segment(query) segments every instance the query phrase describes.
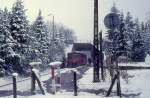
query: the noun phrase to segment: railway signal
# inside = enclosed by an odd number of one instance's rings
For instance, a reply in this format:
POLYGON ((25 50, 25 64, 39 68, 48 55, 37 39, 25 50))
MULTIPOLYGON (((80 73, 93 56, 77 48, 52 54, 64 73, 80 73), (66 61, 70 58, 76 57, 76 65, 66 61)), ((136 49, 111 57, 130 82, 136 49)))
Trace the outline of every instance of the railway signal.
MULTIPOLYGON (((106 96, 107 98, 109 96, 115 83, 116 80, 117 82, 117 95, 121 98, 122 98, 121 93, 120 79, 120 75, 118 63, 118 56, 116 55, 115 42, 116 41, 112 40, 113 48, 114 52, 113 50, 113 61, 114 59, 113 63, 115 63, 116 71, 116 73, 113 79, 109 89, 106 96)), ((120 24, 120 19, 118 14, 116 13, 109 13, 104 19, 104 23, 107 28, 112 30, 111 34, 112 33, 114 33, 114 30, 117 29, 117 28, 120 24)))
POLYGON ((104 23, 106 27, 110 29, 114 29, 121 24, 120 23, 119 15, 115 13, 110 13, 106 15, 104 19, 104 23))

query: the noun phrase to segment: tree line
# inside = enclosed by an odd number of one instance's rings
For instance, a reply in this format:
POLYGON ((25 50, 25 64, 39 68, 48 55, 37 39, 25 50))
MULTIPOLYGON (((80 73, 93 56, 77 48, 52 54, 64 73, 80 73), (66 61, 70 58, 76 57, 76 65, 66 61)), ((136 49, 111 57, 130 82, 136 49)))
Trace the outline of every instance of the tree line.
POLYGON ((33 23, 29 24, 29 20, 27 18, 26 13, 26 9, 24 8, 23 1, 21 0, 17 0, 13 5, 13 6, 9 12, 6 7, 4 10, 0 9, 0 73, 3 74, 9 74, 15 71, 16 72, 24 74, 28 68, 30 66, 28 66, 30 62, 42 62, 42 65, 40 66, 42 69, 46 68, 47 64, 52 61, 58 60, 62 60, 65 56, 65 52, 64 50, 67 45, 72 43, 74 42, 76 38, 73 30, 67 27, 62 24, 55 23, 54 26, 54 31, 52 28, 52 22, 46 22, 44 21, 44 17, 42 16, 42 12, 40 9, 35 21, 33 23), (54 32, 54 37, 53 35, 54 32))
POLYGON ((114 30, 108 29, 107 34, 105 41, 105 51, 109 54, 115 52, 117 56, 125 56, 131 60, 131 61, 138 62, 145 61, 146 54, 149 54, 150 52, 150 22, 149 20, 145 22, 140 22, 138 18, 133 18, 130 12, 127 12, 125 16, 124 13, 119 11, 114 4, 110 12, 118 14, 120 19, 120 25, 115 29, 114 30))

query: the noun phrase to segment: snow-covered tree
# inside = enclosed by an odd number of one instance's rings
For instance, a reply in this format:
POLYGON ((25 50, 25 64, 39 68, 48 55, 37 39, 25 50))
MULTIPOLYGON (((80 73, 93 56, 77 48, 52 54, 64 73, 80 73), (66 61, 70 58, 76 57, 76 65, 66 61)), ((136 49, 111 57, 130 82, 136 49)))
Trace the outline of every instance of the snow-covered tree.
POLYGON ((25 11, 24 6, 22 0, 17 0, 17 1, 13 6, 11 16, 10 27, 11 25, 11 34, 14 39, 19 43, 21 44, 25 44, 27 41, 28 26, 28 23, 26 15, 25 16, 25 11))
POLYGON ((30 62, 27 62, 28 51, 29 50, 28 43, 28 25, 29 27, 27 17, 25 14, 25 9, 23 3, 23 1, 22 0, 18 0, 13 4, 10 20, 10 31, 13 38, 17 43, 18 44, 14 47, 13 48, 13 49, 15 52, 16 53, 19 55, 20 55, 21 59, 20 57, 21 62, 20 66, 24 67, 30 62))
POLYGON ((146 20, 148 21, 146 22, 144 27, 144 24, 142 27, 143 37, 145 45, 145 48, 148 54, 150 54, 150 20, 146 20))
POLYGON ((114 34, 117 36, 115 36, 116 40, 116 48, 117 56, 121 56, 122 55, 126 56, 128 48, 127 40, 126 31, 124 17, 123 13, 121 13, 120 16, 120 24, 118 28, 118 33, 116 32, 118 34, 114 34))
POLYGON ((150 36, 147 32, 147 26, 143 21, 141 24, 141 29, 140 27, 141 32, 141 36, 144 42, 144 47, 146 54, 149 53, 150 45, 149 38, 150 36))
POLYGON ((47 27, 44 22, 42 15, 41 10, 39 10, 39 13, 36 19, 31 28, 31 30, 33 34, 32 36, 33 40, 33 46, 32 46, 34 51, 38 58, 35 58, 37 59, 35 60, 40 59, 44 65, 48 64, 49 60, 49 51, 48 53, 49 47, 49 45, 50 41, 49 43, 48 32, 47 27))
POLYGON ((12 48, 16 46, 16 43, 12 37, 10 31, 10 27, 9 22, 10 24, 10 19, 9 15, 10 15, 6 7, 4 10, 5 11, 1 11, 0 26, 0 45, 1 43, 0 48, 0 58, 4 60, 5 61, 2 67, 4 68, 5 72, 5 74, 8 74, 10 72, 20 70, 19 65, 17 63, 16 58, 20 57, 17 55, 15 55, 15 53, 12 48))
POLYGON ((136 19, 135 24, 135 29, 134 33, 132 37, 133 45, 132 44, 131 58, 133 61, 144 61, 145 59, 146 53, 145 55, 144 41, 142 38, 141 33, 139 21, 140 20, 136 19))
POLYGON ((128 47, 127 55, 130 59, 131 57, 132 54, 131 54, 133 43, 133 38, 135 30, 135 25, 133 21, 133 19, 130 13, 131 12, 127 12, 126 18, 125 18, 126 32, 127 41, 128 47))
POLYGON ((113 5, 110 11, 113 13, 120 13, 120 12, 116 6, 116 4, 114 2, 113 5))
POLYGON ((62 60, 62 59, 65 55, 64 51, 65 47, 66 47, 70 44, 72 44, 75 40, 76 38, 74 34, 73 30, 72 30, 68 28, 62 24, 54 23, 48 22, 46 23, 48 28, 50 41, 50 49, 51 57, 53 61, 56 60, 62 60), (54 28, 53 27, 54 24, 54 28))
MULTIPOLYGON (((76 37, 74 31, 71 29, 67 27, 62 24, 54 23, 54 33, 55 31, 60 33, 61 39, 64 41, 65 45, 71 44, 76 41, 76 37)), ((53 23, 51 22, 47 22, 46 24, 48 28, 49 34, 50 34, 49 38, 52 39, 53 31, 53 23)))

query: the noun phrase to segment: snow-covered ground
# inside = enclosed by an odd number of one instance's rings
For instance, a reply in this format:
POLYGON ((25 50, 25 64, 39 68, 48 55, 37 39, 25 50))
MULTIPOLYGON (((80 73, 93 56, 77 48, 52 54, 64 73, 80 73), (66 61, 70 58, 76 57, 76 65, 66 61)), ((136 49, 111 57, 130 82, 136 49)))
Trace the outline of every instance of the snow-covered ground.
MULTIPOLYGON (((36 95, 28 98, 106 98, 106 97, 103 97, 93 95, 93 96, 88 94, 88 93, 84 95, 75 96, 67 95, 53 95, 47 94, 46 96, 40 95, 36 95)), ((107 98, 118 98, 116 97, 107 97, 107 98)))
MULTIPOLYGON (((102 81, 98 83, 93 83, 93 69, 92 67, 86 68, 82 68, 82 67, 77 69, 78 75, 78 96, 73 96, 73 90, 69 90, 72 89, 72 74, 71 76, 72 70, 76 70, 74 68, 72 69, 69 68, 61 69, 62 78, 61 76, 62 83, 66 83, 64 84, 62 84, 61 90, 57 92, 56 95, 53 95, 47 91, 46 95, 41 95, 41 94, 37 92, 37 94, 32 96, 30 94, 30 80, 27 81, 23 83, 23 82, 19 84, 18 82, 18 91, 19 95, 18 98, 51 98, 49 97, 56 98, 79 98, 83 97, 90 98, 106 98, 105 96, 107 92, 110 85, 110 78, 108 75, 105 82, 102 81), (21 89, 25 89, 26 90, 21 90, 21 89), (25 93, 26 94, 21 94, 21 93, 25 93), (29 91, 26 91, 27 90, 29 91)), ((148 70, 129 70, 127 71, 128 75, 128 78, 123 79, 121 76, 121 89, 123 98, 150 98, 150 75, 150 71, 148 70)), ((6 87, 0 88, 1 98, 12 98, 13 96, 12 97, 12 85, 6 87), (11 92, 8 95, 2 96, 2 93, 6 92, 9 91, 11 92)), ((116 95, 116 84, 113 88, 113 90, 109 98, 118 98, 116 95)), ((136 66, 138 65, 143 66, 149 66, 148 64, 144 63, 131 63, 125 65, 136 66)), ((41 77, 41 79, 43 82, 48 81, 49 81, 50 75, 46 75, 46 76, 41 77)), ((3 80, 7 80, 7 77, 6 79, 3 80)), ((124 65, 122 64, 121 64, 119 65, 124 65)), ((121 74, 122 76, 122 71, 121 74)), ((46 82, 48 83, 50 82, 46 82)), ((2 84, 2 81, 1 82, 2 84)))
MULTIPOLYGON (((128 76, 128 80, 126 80, 121 77, 121 86, 122 94, 124 98, 150 98, 150 70, 131 70, 127 71, 129 78, 128 76)), ((92 83, 92 80, 93 78, 91 74, 93 70, 91 67, 85 74, 84 77, 79 80, 79 83, 80 91, 86 91, 91 93, 95 93, 91 91, 93 91, 94 90, 96 94, 102 96, 106 95, 106 91, 107 91, 110 85, 110 81, 108 77, 107 77, 105 82, 96 83, 92 83)), ((116 95, 116 84, 113 89, 113 93, 114 93, 112 96, 116 95)))

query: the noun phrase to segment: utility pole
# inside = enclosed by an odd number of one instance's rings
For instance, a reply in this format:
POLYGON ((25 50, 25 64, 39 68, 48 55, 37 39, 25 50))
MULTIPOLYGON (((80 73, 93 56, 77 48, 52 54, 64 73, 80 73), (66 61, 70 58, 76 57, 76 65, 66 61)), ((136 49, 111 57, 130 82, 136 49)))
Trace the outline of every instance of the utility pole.
POLYGON ((98 0, 94 0, 94 33, 93 48, 93 68, 94 66, 93 73, 93 82, 99 82, 100 81, 99 78, 99 48, 98 33, 98 28, 99 30, 98 25, 98 0))

